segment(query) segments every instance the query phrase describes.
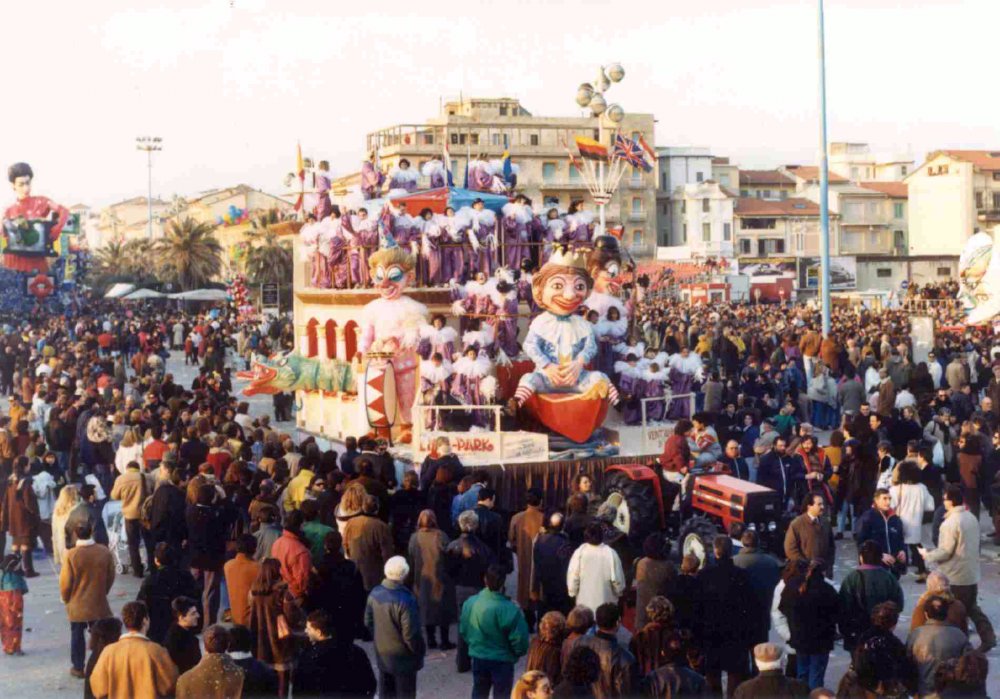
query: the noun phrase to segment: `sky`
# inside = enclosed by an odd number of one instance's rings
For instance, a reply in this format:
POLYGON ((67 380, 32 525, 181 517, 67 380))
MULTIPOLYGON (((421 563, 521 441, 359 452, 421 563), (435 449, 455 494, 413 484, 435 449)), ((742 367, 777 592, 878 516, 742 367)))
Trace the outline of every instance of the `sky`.
MULTIPOLYGON (((620 61, 627 75, 607 96, 629 111, 656 115, 656 145, 704 146, 747 169, 817 161, 819 146, 816 0, 478 1, 213 0, 64 2, 5 2, 0 9, 7 69, 3 71, 5 128, 0 129, 0 165, 25 160, 35 168, 35 191, 67 204, 101 205, 146 192, 146 157, 135 149, 136 136, 162 136, 164 150, 154 155, 153 193, 164 198, 242 183, 280 194, 284 175, 293 168, 297 140, 307 155, 329 160, 336 175, 358 169, 367 132, 398 123, 419 123, 437 114, 441 100, 452 96, 515 97, 534 115, 577 115, 574 94, 579 83, 592 80, 599 65, 620 61)), ((993 0, 826 0, 828 139, 869 142, 877 153, 894 156, 908 153, 919 163, 928 151, 940 148, 1000 148, 1000 93, 996 89, 996 27, 1000 25, 1000 4, 993 0)))

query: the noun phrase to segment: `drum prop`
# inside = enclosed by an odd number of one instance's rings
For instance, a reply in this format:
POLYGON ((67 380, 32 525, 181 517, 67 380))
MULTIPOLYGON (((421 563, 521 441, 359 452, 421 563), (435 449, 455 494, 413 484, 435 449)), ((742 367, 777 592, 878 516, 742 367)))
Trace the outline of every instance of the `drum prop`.
POLYGON ((377 431, 384 431, 389 434, 391 439, 391 428, 395 426, 398 415, 398 406, 394 363, 389 359, 379 357, 375 358, 370 357, 365 370, 363 387, 367 418, 369 426, 377 431))

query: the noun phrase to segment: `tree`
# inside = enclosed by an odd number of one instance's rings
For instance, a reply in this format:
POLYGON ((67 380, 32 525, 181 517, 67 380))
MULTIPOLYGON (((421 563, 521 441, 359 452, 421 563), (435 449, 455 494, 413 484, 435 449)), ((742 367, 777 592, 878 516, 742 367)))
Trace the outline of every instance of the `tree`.
POLYGON ((154 243, 154 250, 160 261, 160 275, 164 281, 172 282, 183 290, 187 290, 201 287, 219 274, 222 266, 222 247, 214 236, 215 224, 197 221, 189 217, 178 220, 171 220, 163 238, 154 243))
POLYGON ((277 235, 271 232, 265 232, 257 244, 252 246, 247 256, 246 268, 249 280, 254 284, 273 283, 282 284, 290 281, 292 276, 292 253, 290 244, 286 241, 279 241, 277 235))
POLYGON ((114 240, 95 251, 90 269, 87 274, 89 282, 99 288, 120 282, 142 285, 155 281, 157 267, 150 262, 154 257, 151 244, 146 238, 125 241, 114 240))

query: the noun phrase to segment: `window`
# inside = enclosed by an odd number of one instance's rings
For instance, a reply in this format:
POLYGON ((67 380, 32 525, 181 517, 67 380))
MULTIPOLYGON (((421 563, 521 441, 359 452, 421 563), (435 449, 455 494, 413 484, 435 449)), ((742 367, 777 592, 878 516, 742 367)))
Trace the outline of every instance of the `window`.
POLYGON ((632 248, 641 248, 643 245, 643 231, 639 229, 635 229, 632 234, 632 248))
POLYGON ((580 172, 574 164, 570 164, 569 171, 569 182, 574 183, 580 182, 581 178, 580 172))
POLYGON ((680 206, 680 211, 681 215, 686 214, 686 199, 681 199, 680 206))
POLYGON ((855 167, 850 167, 850 179, 854 181, 859 181, 859 168, 855 167))
POLYGON ((762 199, 763 197, 763 191, 761 190, 757 190, 755 194, 756 198, 758 199, 762 199))
POLYGON ((937 276, 942 277, 947 277, 951 275, 951 268, 947 267, 937 267, 937 276))
POLYGON ((907 176, 908 172, 908 168, 906 165, 902 165, 900 170, 901 174, 902 178, 903 177, 907 176))
POLYGON ((992 177, 993 181, 1000 181, 1000 171, 996 171, 992 173, 992 177))
POLYGON ((423 145, 434 145, 434 133, 424 133, 422 139, 423 145))
POLYGON ((501 146, 501 133, 491 133, 491 146, 501 146))
POLYGON ((788 191, 783 189, 780 193, 780 199, 785 201, 788 197, 788 191))
POLYGON ((700 183, 704 181, 704 174, 701 172, 697 172, 696 175, 696 181, 700 183))
POLYGON ((471 141, 471 145, 479 145, 479 134, 477 133, 472 133, 471 135, 470 133, 471 141))
POLYGON ((711 208, 711 200, 705 197, 702 201, 702 212, 710 212, 711 208))
POLYGON ((543 201, 543 205, 546 210, 553 208, 557 208, 560 203, 559 197, 550 195, 544 197, 543 201))
POLYGON ((771 197, 771 190, 763 190, 763 198, 766 199, 770 199, 771 197))
POLYGON ((760 239, 758 242, 758 252, 761 256, 776 254, 784 254, 785 250, 784 240, 778 239, 760 239))
POLYGON ((876 276, 879 278, 892 278, 892 268, 876 268, 876 276))
POLYGON ((450 161, 450 169, 454 177, 456 175, 454 174, 458 172, 458 162, 455 158, 450 161))
POLYGON ((556 171, 556 164, 551 162, 545 162, 542 166, 542 173, 544 182, 551 182, 555 179, 556 171))
POLYGON ((507 116, 508 114, 508 107, 505 105, 501 105, 499 108, 499 115, 502 116, 507 116))
POLYGON ((1000 209, 1000 192, 992 192, 992 208, 995 210, 1000 209))
POLYGON ((702 242, 711 242, 711 223, 706 222, 702 224, 702 242))
POLYGON ((741 255, 747 255, 751 254, 751 240, 744 238, 739 240, 739 250, 741 255))
POLYGON ((905 215, 904 210, 904 204, 901 202, 897 202, 893 204, 893 214, 894 218, 898 219, 902 219, 905 215))
POLYGON ((682 224, 682 237, 681 242, 682 244, 687 242, 687 224, 686 222, 682 224))
POLYGON ((723 228, 723 241, 731 241, 731 223, 724 223, 723 228))
POLYGON ((634 197, 631 201, 631 209, 632 213, 642 213, 642 199, 638 197, 634 197))
POLYGON ((747 198, 751 195, 748 189, 741 189, 740 192, 740 196, 743 198, 747 198))
POLYGON ((661 190, 667 190, 667 175, 664 171, 662 174, 661 172, 661 190))
POLYGON ((720 174, 719 179, 720 184, 727 187, 730 186, 730 182, 731 182, 729 174, 720 174))
POLYGON ((661 214, 665 215, 669 214, 669 205, 668 203, 664 203, 662 204, 661 205, 661 214))
POLYGON ((538 146, 539 144, 539 135, 537 134, 531 134, 529 138, 529 144, 532 146, 538 146))
POLYGON ((743 221, 742 226, 744 229, 755 230, 772 230, 776 229, 776 219, 772 218, 748 218, 743 221))
POLYGON ((450 141, 452 145, 458 145, 459 143, 459 134, 453 132, 450 136, 450 141))

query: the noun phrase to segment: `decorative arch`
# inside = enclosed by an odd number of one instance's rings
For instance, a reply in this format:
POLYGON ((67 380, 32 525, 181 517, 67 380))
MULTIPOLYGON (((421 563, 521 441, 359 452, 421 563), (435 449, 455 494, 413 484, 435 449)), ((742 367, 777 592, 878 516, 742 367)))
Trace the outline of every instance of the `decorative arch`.
POLYGON ((357 351, 357 344, 358 324, 353 320, 349 320, 344 328, 345 334, 345 360, 352 361, 357 351))
POLYGON ((314 317, 308 321, 306 329, 307 333, 307 348, 306 356, 311 358, 316 356, 318 353, 318 322, 314 317))
POLYGON ((325 324, 326 352, 327 359, 334 359, 337 355, 337 339, 336 334, 337 324, 335 320, 330 319, 325 324))

